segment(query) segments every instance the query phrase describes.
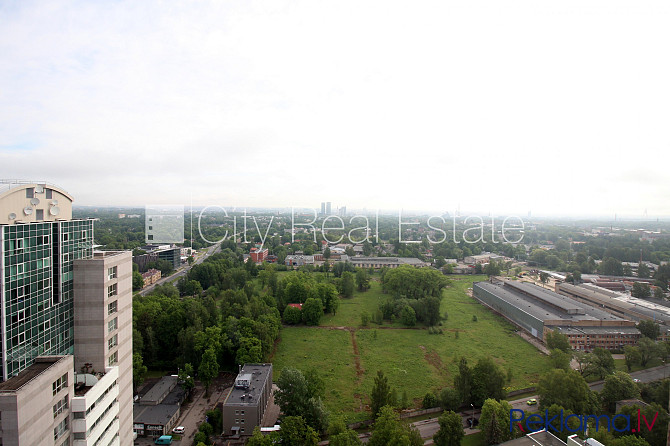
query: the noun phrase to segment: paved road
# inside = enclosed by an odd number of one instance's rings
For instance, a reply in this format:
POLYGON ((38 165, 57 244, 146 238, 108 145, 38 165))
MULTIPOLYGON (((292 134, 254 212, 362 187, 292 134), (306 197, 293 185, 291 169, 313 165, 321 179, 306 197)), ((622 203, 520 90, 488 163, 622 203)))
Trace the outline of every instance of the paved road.
MULTIPOLYGON (((177 269, 172 275, 162 278, 157 282, 146 288, 140 291, 139 294, 143 296, 151 292, 156 286, 164 284, 172 281, 186 275, 192 266, 184 265, 177 269)), ((198 256, 193 264, 193 265, 197 265, 203 262, 206 258, 220 250, 220 243, 210 246, 205 253, 198 256)))
MULTIPOLYGON (((643 383, 661 380, 670 377, 670 364, 666 365, 630 373, 631 377, 639 380, 643 383)), ((438 418, 433 418, 421 421, 412 424, 419 430, 422 438, 426 439, 426 444, 432 444, 432 436, 439 430, 438 418)), ((539 397, 536 395, 520 399, 509 401, 513 409, 528 410, 527 400, 534 398, 539 401, 539 397)), ((598 381, 590 384, 589 385, 592 390, 601 391, 604 385, 602 381, 598 381)), ((467 411, 461 413, 463 419, 464 427, 467 427, 467 418, 471 417, 471 412, 467 411)), ((477 428, 474 430, 466 428, 466 435, 478 432, 477 428)), ((479 418, 480 410, 475 410, 475 417, 479 418)))

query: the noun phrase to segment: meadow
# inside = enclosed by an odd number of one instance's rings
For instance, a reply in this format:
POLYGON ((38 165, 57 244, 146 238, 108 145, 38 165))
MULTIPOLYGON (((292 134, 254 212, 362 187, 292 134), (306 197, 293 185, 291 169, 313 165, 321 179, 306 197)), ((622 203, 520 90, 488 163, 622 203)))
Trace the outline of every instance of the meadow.
POLYGON ((273 356, 275 381, 284 367, 289 366, 304 370, 317 369, 326 384, 325 404, 330 411, 345 414, 351 422, 369 418, 367 406, 377 370, 382 370, 396 390, 399 401, 405 393, 411 407, 419 407, 424 394, 452 385, 459 359, 464 356, 472 366, 481 358, 490 357, 509 375, 508 391, 535 385, 541 374, 549 370, 548 359, 515 333, 515 327, 501 317, 495 315, 468 296, 467 291, 475 280, 485 280, 484 276, 450 276, 453 284, 445 290, 440 312, 447 315, 441 326, 444 334, 430 334, 425 327, 405 328, 398 322, 386 322, 380 325, 371 322, 367 327, 362 327, 360 317, 362 311, 374 314, 380 302, 388 298, 382 291, 378 282, 373 281, 371 289, 365 292, 356 292, 353 298, 342 299, 337 314, 324 316, 319 327, 290 326, 282 328, 281 339, 273 356))

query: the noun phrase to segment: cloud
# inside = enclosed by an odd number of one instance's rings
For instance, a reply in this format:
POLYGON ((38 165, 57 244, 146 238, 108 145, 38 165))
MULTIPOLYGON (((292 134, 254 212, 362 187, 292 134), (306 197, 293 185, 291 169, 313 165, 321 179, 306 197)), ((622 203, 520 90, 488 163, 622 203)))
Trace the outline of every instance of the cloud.
POLYGON ((670 215, 660 168, 668 162, 669 83, 670 63, 664 58, 669 5, 614 2, 539 4, 530 1, 457 3, 453 2, 314 2, 302 1, 200 2, 58 1, 7 3, 0 7, 0 136, 0 176, 40 178, 63 185, 82 204, 144 204, 149 196, 169 201, 259 206, 316 206, 324 200, 351 207, 453 210, 460 205, 478 211, 562 214, 636 214, 643 203, 654 215, 670 215), (647 182, 644 196, 628 183, 627 171, 647 182))

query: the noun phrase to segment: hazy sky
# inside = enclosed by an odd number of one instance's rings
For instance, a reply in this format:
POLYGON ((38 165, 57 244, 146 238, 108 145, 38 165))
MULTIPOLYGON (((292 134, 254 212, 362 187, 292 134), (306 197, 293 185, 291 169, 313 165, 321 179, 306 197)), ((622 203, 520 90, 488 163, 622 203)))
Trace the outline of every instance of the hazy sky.
POLYGON ((0 178, 40 179, 59 184, 75 196, 76 204, 117 205, 168 203, 233 206, 318 206, 322 200, 354 208, 394 208, 527 214, 572 215, 670 215, 670 3, 666 1, 354 1, 47 1, 0 1, 0 178))

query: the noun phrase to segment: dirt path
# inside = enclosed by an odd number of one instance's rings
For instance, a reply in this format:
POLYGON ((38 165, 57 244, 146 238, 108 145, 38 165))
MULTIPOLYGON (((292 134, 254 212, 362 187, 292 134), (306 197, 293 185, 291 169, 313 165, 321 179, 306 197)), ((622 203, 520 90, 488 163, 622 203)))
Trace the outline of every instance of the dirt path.
POLYGON ((354 356, 354 360, 357 379, 357 382, 359 385, 363 378, 364 371, 361 367, 360 362, 360 355, 358 346, 356 338, 355 330, 351 329, 349 331, 351 335, 352 344, 354 356))

